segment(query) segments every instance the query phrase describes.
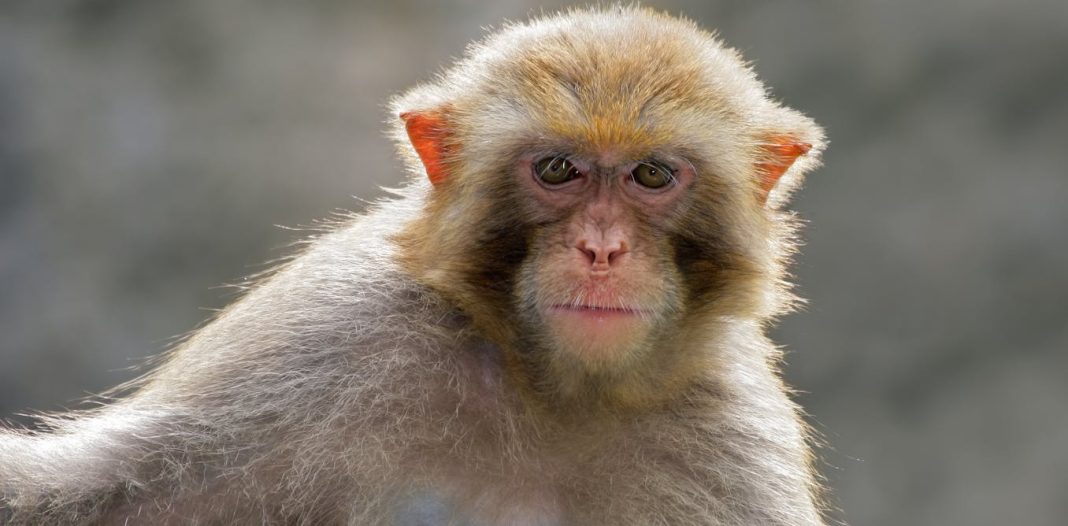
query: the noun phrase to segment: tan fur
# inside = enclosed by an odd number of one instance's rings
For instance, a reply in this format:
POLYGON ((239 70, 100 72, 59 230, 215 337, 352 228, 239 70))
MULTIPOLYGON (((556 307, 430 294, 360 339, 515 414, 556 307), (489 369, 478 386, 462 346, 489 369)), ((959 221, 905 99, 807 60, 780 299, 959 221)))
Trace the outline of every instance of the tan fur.
POLYGON ((0 523, 258 524, 683 525, 822 524, 806 429, 778 374, 779 350, 762 334, 766 324, 794 303, 783 278, 796 227, 790 213, 779 210, 823 147, 821 131, 809 119, 768 99, 763 87, 736 54, 690 22, 638 8, 616 7, 575 11, 506 27, 481 43, 433 83, 419 87, 393 101, 394 112, 433 112, 447 124, 443 180, 431 188, 399 118, 393 132, 414 179, 395 197, 323 234, 174 351, 126 397, 92 411, 45 418, 49 432, 0 431, 0 523), (524 346, 543 340, 525 331, 523 308, 560 283, 537 269, 552 264, 550 228, 532 228, 530 221, 549 219, 509 181, 522 156, 557 151, 636 161, 650 155, 674 155, 689 162, 697 175, 683 207, 636 230, 647 275, 634 277, 634 293, 663 303, 656 338, 637 346, 626 362, 601 368, 569 362, 560 355, 531 355, 524 346), (814 146, 783 175, 764 203, 758 166, 769 165, 767 140, 786 135, 814 146), (485 275, 499 262, 509 281, 500 287, 485 275), (674 266, 688 249, 709 258, 690 256, 689 276, 674 266), (663 232, 692 237, 700 247, 677 246, 663 232))

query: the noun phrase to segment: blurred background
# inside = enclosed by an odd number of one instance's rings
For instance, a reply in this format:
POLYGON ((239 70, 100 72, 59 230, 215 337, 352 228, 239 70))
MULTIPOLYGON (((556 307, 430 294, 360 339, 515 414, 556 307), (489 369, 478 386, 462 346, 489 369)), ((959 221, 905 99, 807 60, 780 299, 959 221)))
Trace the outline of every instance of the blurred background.
MULTIPOLYGON (((785 319, 774 336, 790 349, 786 374, 825 440, 823 469, 844 522, 859 525, 1060 525, 1068 515, 1068 3, 1063 0, 827 1, 693 1, 647 1, 650 6, 694 18, 743 52, 778 97, 824 124, 832 141, 823 168, 812 175, 794 205, 810 223, 794 270, 808 309, 785 319)), ((382 131, 387 97, 429 77, 490 26, 557 7, 556 1, 414 2, 139 0, 0 2, 0 419, 27 424, 20 411, 61 409, 136 375, 135 366, 234 298, 222 285, 259 270, 302 234, 275 225, 300 226, 382 195, 379 185, 399 185, 402 172, 382 131)))

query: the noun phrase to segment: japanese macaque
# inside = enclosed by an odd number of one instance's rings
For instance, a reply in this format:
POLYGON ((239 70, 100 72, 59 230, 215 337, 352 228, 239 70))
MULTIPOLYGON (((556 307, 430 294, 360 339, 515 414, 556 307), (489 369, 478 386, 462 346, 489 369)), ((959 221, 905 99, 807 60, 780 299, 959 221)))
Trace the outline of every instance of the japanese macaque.
POLYGON ((506 27, 474 47, 440 77, 393 100, 396 139, 412 180, 392 198, 324 233, 170 353, 158 367, 111 404, 74 414, 46 416, 35 429, 0 433, 0 523, 229 524, 555 525, 822 524, 821 506, 808 433, 777 372, 781 354, 763 333, 768 323, 795 303, 784 280, 796 224, 783 205, 823 148, 822 132, 811 120, 773 101, 738 54, 692 23, 633 6, 577 10, 506 27))

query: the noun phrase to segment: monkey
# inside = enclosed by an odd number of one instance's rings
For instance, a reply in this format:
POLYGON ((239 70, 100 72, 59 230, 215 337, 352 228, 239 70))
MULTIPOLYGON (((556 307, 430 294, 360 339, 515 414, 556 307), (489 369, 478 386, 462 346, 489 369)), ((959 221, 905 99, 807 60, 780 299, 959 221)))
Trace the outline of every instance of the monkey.
POLYGON ((780 375, 781 351, 764 332, 798 303, 786 279, 799 221, 784 205, 825 148, 824 133, 810 118, 774 100, 739 54, 691 21, 635 6, 580 8, 506 25, 477 43, 440 76, 391 100, 392 136, 410 177, 392 196, 314 236, 302 251, 248 288, 240 298, 170 351, 156 367, 107 404, 71 413, 41 416, 36 428, 0 430, 0 522, 15 524, 690 525, 823 525, 825 508, 811 434, 780 375))

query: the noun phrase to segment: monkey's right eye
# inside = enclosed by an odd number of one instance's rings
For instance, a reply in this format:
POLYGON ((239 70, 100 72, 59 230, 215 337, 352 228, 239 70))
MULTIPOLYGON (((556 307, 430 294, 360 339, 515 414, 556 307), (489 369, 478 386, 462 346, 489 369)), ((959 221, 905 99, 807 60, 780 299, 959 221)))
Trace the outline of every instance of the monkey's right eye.
POLYGON ((571 162, 564 158, 559 156, 540 159, 534 166, 534 171, 537 178, 543 183, 549 185, 559 185, 577 178, 582 174, 578 170, 571 162))

